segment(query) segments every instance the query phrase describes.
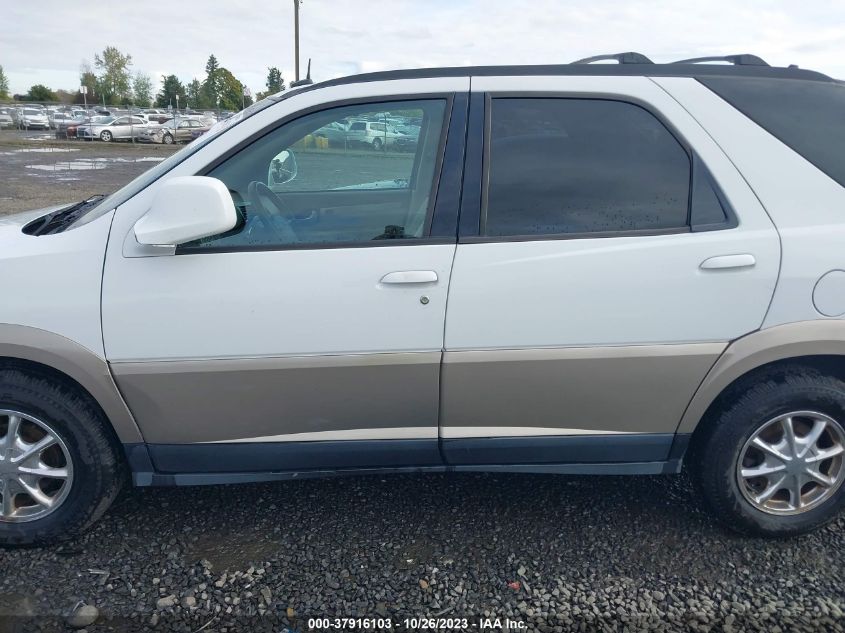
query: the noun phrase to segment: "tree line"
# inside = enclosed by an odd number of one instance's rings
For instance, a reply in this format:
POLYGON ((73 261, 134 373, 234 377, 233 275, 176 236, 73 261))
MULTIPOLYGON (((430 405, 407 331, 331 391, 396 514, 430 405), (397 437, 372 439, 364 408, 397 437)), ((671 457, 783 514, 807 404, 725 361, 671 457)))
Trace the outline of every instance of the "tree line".
MULTIPOLYGON (((184 108, 238 110, 253 103, 253 99, 240 81, 211 54, 205 66, 205 76, 201 79, 195 77, 185 85, 173 74, 162 76, 160 89, 155 93, 152 77, 142 72, 132 72, 132 55, 123 53, 114 46, 107 46, 102 52, 94 55, 94 62, 83 61, 80 70, 80 85, 87 88, 86 98, 76 90, 54 90, 41 84, 33 85, 26 95, 14 95, 15 99, 25 101, 60 101, 70 103, 81 103, 87 98, 87 103, 111 105, 166 108, 170 106, 184 108)), ((269 67, 266 80, 266 91, 257 93, 257 99, 286 89, 281 71, 276 67, 269 67)), ((6 100, 10 98, 7 78, 0 65, 0 100, 6 100)))

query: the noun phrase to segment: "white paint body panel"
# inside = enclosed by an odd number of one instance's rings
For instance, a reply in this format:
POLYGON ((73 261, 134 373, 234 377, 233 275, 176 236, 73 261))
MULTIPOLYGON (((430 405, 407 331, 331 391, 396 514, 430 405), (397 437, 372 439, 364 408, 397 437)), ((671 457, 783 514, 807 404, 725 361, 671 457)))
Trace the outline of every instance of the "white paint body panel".
POLYGON ((88 224, 73 230, 53 235, 31 236, 23 234, 21 230, 25 223, 60 207, 22 214, 0 217, 0 298, 0 323, 29 326, 57 334, 76 342, 103 359, 104 354, 100 324, 100 294, 104 253, 112 214, 107 214, 88 224))
POLYGON ((665 117, 698 153, 739 215, 739 226, 735 229, 666 235, 562 239, 458 245, 452 279, 446 329, 446 350, 703 342, 730 340, 761 327, 777 280, 780 253, 777 232, 759 202, 726 156, 694 119, 650 79, 641 77, 549 77, 474 77, 472 92, 555 92, 563 96, 601 96, 638 100, 665 117), (751 255, 756 263, 752 266, 720 270, 700 269, 701 264, 711 257, 751 255))
POLYGON ((147 211, 158 189, 170 178, 195 174, 234 145, 280 119, 304 109, 344 99, 366 97, 376 101, 382 96, 468 91, 468 77, 360 83, 303 92, 270 107, 232 128, 118 209, 107 254, 103 296, 103 325, 106 350, 110 360, 208 359, 311 354, 342 354, 401 351, 441 351, 447 292, 455 245, 385 246, 355 248, 195 254, 174 256, 126 258, 122 253, 123 242, 137 219, 147 211), (380 284, 386 273, 418 270, 435 272, 438 281, 424 286, 380 284), (420 302, 421 293, 430 299, 426 306, 420 302))
POLYGON ((797 153, 698 82, 687 78, 655 78, 656 82, 681 103, 708 131, 745 177, 776 225, 782 240, 782 270, 775 295, 764 324, 766 328, 786 323, 825 318, 815 308, 812 299, 814 285, 828 270, 845 268, 845 189, 797 153))

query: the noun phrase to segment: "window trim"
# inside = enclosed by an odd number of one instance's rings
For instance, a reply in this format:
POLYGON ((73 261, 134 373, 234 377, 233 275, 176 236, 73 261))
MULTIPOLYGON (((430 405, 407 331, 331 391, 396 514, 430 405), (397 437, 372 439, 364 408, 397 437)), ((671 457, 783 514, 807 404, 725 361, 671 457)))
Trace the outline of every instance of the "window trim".
MULTIPOLYGON (((339 249, 373 247, 426 245, 455 243, 455 238, 434 237, 430 236, 442 174, 442 170, 456 93, 443 93, 432 93, 377 95, 340 99, 323 103, 299 110, 272 123, 244 139, 199 170, 197 175, 207 176, 216 168, 260 139, 274 132, 288 123, 312 114, 346 106, 398 102, 437 100, 445 101, 442 127, 439 139, 433 179, 422 237, 380 240, 264 245, 198 246, 176 246, 175 256, 219 253, 339 249)), ((454 141, 463 143, 464 139, 454 141)))
MULTIPOLYGON (((503 91, 484 93, 484 134, 482 156, 481 183, 481 199, 480 203, 477 234, 460 236, 459 243, 488 243, 610 238, 631 236, 670 235, 692 233, 692 202, 694 169, 696 157, 694 150, 673 124, 647 102, 636 97, 626 95, 607 93, 544 91, 503 91), (660 229, 637 229, 593 232, 569 233, 528 234, 508 236, 489 236, 484 234, 486 223, 491 164, 492 104, 493 99, 549 99, 614 101, 641 108, 651 115, 660 123, 682 148, 688 157, 689 165, 687 212, 685 226, 660 229)), ((711 177, 714 190, 722 203, 729 220, 733 216, 720 190, 711 177)), ((708 225, 707 230, 717 230, 715 225, 708 225)), ((726 221, 724 228, 731 228, 726 221)))

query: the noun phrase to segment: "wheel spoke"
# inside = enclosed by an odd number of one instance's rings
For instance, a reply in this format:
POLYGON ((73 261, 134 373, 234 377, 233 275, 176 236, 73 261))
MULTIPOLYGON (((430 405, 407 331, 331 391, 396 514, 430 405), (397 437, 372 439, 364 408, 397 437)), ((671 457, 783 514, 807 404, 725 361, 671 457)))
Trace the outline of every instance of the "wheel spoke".
POLYGON ((34 485, 27 482, 20 476, 17 481, 23 489, 26 494, 27 494, 35 501, 39 504, 47 508, 51 508, 53 504, 53 499, 38 488, 37 484, 34 485))
POLYGON ((822 485, 826 487, 832 486, 835 481, 835 479, 826 476, 810 468, 805 469, 806 476, 815 482, 822 485))
POLYGON ((755 437, 752 443, 753 446, 785 463, 786 462, 790 461, 790 458, 782 453, 772 445, 764 441, 760 437, 755 437))
POLYGON ((749 479, 761 477, 767 477, 774 473, 780 472, 785 470, 786 466, 783 464, 769 465, 765 463, 752 468, 743 468, 740 475, 744 478, 749 479))
POLYGON ((793 456, 797 455, 796 437, 794 429, 793 418, 791 417, 786 417, 781 422, 782 427, 789 452, 793 456))
POLYGON ((19 473, 26 475, 31 475, 37 477, 43 477, 57 479, 66 479, 68 476, 68 470, 65 468, 56 468, 48 466, 42 463, 37 468, 25 467, 19 467, 19 473))
POLYGON ((762 493, 755 497, 756 502, 759 504, 763 504, 770 500, 783 486, 787 476, 782 474, 775 482, 770 484, 762 493))
POLYGON ((12 490, 13 480, 6 479, 3 491, 2 510, 2 516, 7 519, 11 518, 15 512, 15 494, 12 490))
POLYGON ((793 507, 799 510, 803 505, 801 490, 804 482, 803 477, 799 474, 797 474, 792 476, 789 489, 790 495, 790 502, 793 507))
POLYGON ((7 415, 8 423, 6 433, 0 445, 0 446, 7 447, 14 445, 19 429, 21 418, 16 415, 7 415))
POLYGON ((41 452, 47 448, 57 443, 56 438, 50 434, 47 434, 40 440, 34 444, 26 445, 24 452, 13 460, 14 463, 22 464, 32 457, 40 455, 41 452))
POLYGON ((845 450, 842 445, 835 445, 835 446, 820 451, 814 455, 805 459, 805 463, 811 464, 821 462, 831 458, 842 454, 845 450))
POLYGON ((827 423, 825 420, 817 419, 814 423, 813 427, 807 435, 801 439, 801 443, 805 446, 798 457, 804 457, 815 446, 827 427, 827 423))

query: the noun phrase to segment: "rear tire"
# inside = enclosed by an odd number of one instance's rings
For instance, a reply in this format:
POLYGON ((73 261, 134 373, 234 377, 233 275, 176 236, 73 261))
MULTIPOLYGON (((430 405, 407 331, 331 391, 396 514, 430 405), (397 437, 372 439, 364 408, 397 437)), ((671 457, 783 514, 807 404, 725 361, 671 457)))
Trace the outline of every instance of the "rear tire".
POLYGON ((53 543, 70 538, 82 532, 103 514, 117 495, 125 479, 125 470, 116 442, 107 428, 103 414, 88 396, 69 384, 49 376, 26 372, 17 368, 0 369, 0 412, 0 444, 0 495, 0 546, 24 545, 53 543), (53 491, 58 480, 48 477, 37 480, 36 497, 29 497, 22 484, 33 486, 32 474, 14 473, 13 459, 39 441, 39 424, 42 431, 46 431, 56 439, 53 446, 38 455, 35 462, 29 460, 26 465, 39 468, 54 460, 49 466, 61 468, 65 460, 68 475, 63 488, 53 491), (13 417, 23 422, 15 422, 18 439, 11 445, 9 432, 13 417), (42 494, 55 500, 53 507, 43 499, 42 494), (55 457, 64 452, 64 458, 55 457))
POLYGON ((372 148, 376 151, 380 151, 383 147, 383 143, 382 139, 378 138, 375 138, 372 143, 372 148))
POLYGON ((835 519, 845 504, 845 382, 807 368, 791 367, 761 374, 756 381, 743 383, 733 392, 733 396, 695 440, 688 459, 699 489, 708 505, 725 525, 740 533, 774 537, 794 536, 820 527, 835 519))

